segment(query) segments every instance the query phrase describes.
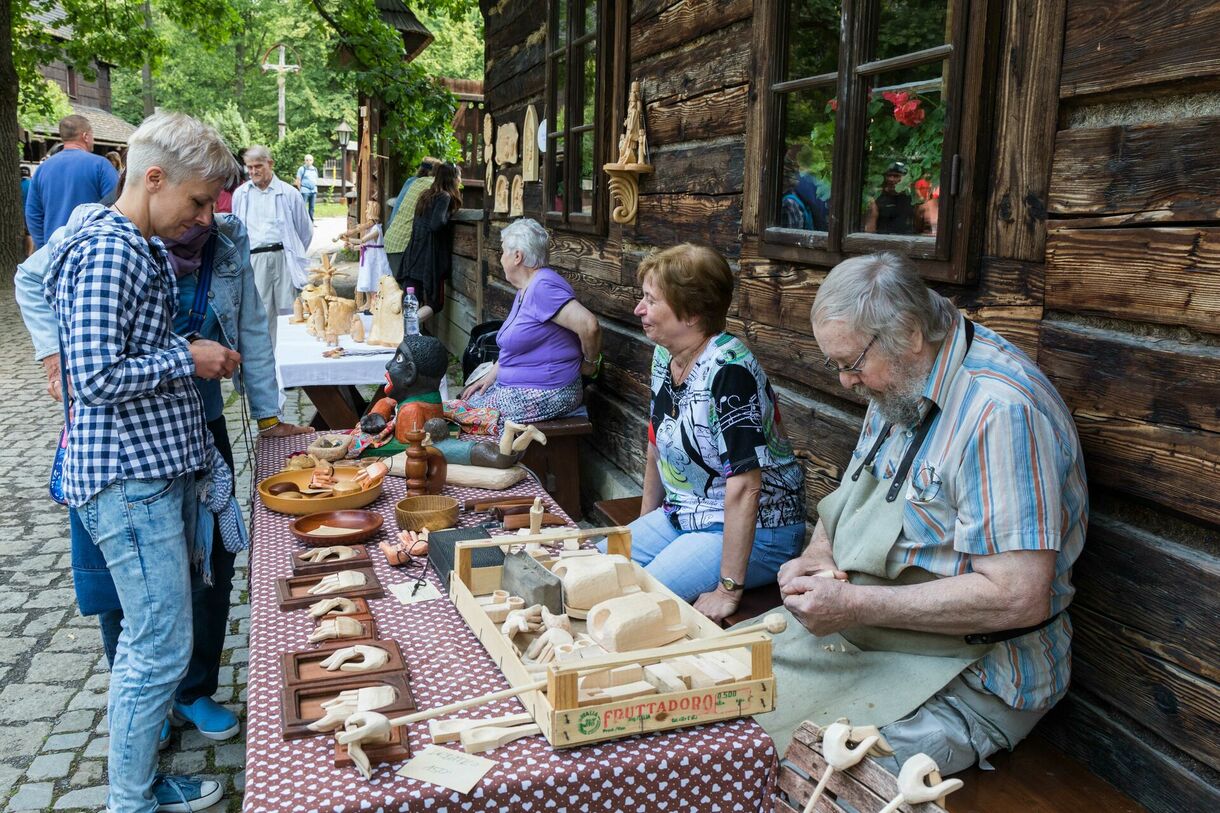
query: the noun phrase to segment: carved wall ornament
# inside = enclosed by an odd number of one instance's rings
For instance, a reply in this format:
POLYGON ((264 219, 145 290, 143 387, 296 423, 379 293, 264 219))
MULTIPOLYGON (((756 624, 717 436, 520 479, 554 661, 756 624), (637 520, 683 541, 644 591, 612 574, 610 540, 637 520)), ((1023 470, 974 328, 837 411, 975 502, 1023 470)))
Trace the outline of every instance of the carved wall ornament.
POLYGON ((483 153, 483 157, 485 165, 485 190, 492 190, 492 183, 494 166, 493 123, 490 113, 484 115, 483 124, 483 138, 484 144, 483 153))
POLYGON ((648 162, 646 129, 644 123, 644 111, 639 82, 632 83, 623 134, 619 141, 619 152, 617 161, 604 165, 604 169, 609 175, 609 190, 612 198, 618 202, 611 214, 615 223, 630 224, 635 222, 638 206, 638 176, 654 171, 648 162))
POLYGON ((513 217, 518 217, 524 214, 523 196, 524 194, 524 182, 521 175, 518 175, 513 178, 511 188, 511 197, 509 215, 513 217))
POLYGON ((536 135, 539 125, 536 108, 531 104, 527 109, 523 130, 524 141, 522 153, 522 176, 524 181, 530 182, 539 180, 539 150, 536 135))
POLYGON ((513 122, 509 122, 498 127, 496 133, 495 162, 502 167, 516 162, 518 158, 518 146, 519 136, 517 125, 513 122))
POLYGON ((508 180, 504 175, 499 175, 496 179, 495 186, 494 211, 498 213, 509 213, 510 196, 508 180))

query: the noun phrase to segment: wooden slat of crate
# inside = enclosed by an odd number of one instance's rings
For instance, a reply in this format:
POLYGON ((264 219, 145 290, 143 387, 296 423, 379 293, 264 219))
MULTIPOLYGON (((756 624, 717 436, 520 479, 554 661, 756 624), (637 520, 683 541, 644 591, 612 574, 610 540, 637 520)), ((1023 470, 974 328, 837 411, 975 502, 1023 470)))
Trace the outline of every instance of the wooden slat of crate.
MULTIPOLYGON (((833 773, 815 809, 829 813, 842 813, 843 808, 833 804, 833 799, 841 799, 859 811, 879 810, 898 794, 895 776, 868 757, 848 771, 833 773)), ((820 729, 810 722, 804 722, 795 732, 784 759, 794 764, 811 777, 812 781, 806 780, 795 771, 781 764, 779 788, 802 806, 806 803, 817 781, 825 770, 827 764, 821 752, 820 729)), ((904 813, 948 813, 943 807, 934 803, 916 805, 902 804, 898 809, 904 813)))

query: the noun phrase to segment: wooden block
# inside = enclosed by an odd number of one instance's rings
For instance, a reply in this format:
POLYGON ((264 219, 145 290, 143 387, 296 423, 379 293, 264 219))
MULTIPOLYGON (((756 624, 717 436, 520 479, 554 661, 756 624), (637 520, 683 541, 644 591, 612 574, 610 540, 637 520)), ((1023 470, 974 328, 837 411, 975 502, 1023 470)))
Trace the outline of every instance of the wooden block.
POLYGON ((614 668, 602 670, 585 675, 580 678, 579 685, 582 690, 602 689, 607 687, 623 685, 640 681, 644 679, 644 669, 637 663, 614 668))
POLYGON ((322 681, 332 681, 338 678, 371 677, 389 673, 405 673, 407 669, 397 642, 390 640, 375 641, 365 640, 357 642, 366 645, 379 647, 387 652, 389 656, 387 663, 377 668, 359 672, 347 671, 329 671, 319 664, 336 651, 354 645, 354 641, 344 639, 340 641, 328 642, 314 650, 282 653, 281 657, 283 681, 285 686, 322 681))
POLYGON ((678 673, 691 689, 709 688, 727 683, 732 682, 732 676, 712 664, 697 660, 692 656, 684 656, 668 662, 678 673), (714 670, 715 674, 709 673, 709 669, 714 670))
POLYGON ((642 680, 617 686, 612 686, 581 693, 581 705, 589 705, 613 702, 631 699, 646 695, 655 694, 657 690, 654 686, 646 681, 642 680))
POLYGON ((322 681, 285 687, 281 694, 282 735, 285 740, 295 739, 322 734, 308 728, 309 724, 326 716, 321 703, 331 700, 345 690, 379 686, 389 686, 394 690, 395 698, 393 702, 375 710, 390 718, 416 710, 416 705, 408 685, 405 673, 380 675, 372 678, 347 675, 333 681, 322 681))
MULTIPOLYGON (((370 745, 364 745, 363 750, 369 760, 370 766, 380 764, 403 762, 411 758, 412 754, 407 733, 407 725, 392 727, 389 743, 370 745)), ((348 747, 344 744, 336 743, 334 761, 335 767, 351 767, 354 763, 348 752, 348 747)))
POLYGON ((279 578, 276 583, 277 598, 281 611, 293 610, 307 607, 321 599, 333 596, 342 596, 350 598, 359 597, 368 599, 384 597, 384 591, 371 566, 367 564, 363 567, 343 568, 362 573, 365 578, 364 585, 322 595, 309 594, 308 590, 331 573, 319 573, 279 578))
POLYGON ((667 663, 656 663, 643 667, 643 679, 651 684, 660 692, 676 692, 685 691, 688 687, 676 670, 667 663))
POLYGON ((751 668, 749 664, 750 652, 744 648, 739 648, 734 650, 711 652, 698 656, 703 659, 711 662, 730 674, 736 682, 749 679, 751 672, 751 668), (744 656, 744 662, 738 655, 744 656))

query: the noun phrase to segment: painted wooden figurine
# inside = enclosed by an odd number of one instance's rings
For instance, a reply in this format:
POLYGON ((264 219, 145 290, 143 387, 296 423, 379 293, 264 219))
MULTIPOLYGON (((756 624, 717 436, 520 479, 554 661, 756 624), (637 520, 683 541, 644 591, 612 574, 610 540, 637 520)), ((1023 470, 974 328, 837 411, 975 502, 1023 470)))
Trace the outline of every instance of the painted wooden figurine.
POLYGON ((384 246, 379 204, 374 200, 370 200, 366 208, 365 221, 339 236, 349 248, 358 248, 360 259, 355 296, 357 311, 368 311, 372 307, 379 289, 379 280, 383 277, 392 274, 384 246))

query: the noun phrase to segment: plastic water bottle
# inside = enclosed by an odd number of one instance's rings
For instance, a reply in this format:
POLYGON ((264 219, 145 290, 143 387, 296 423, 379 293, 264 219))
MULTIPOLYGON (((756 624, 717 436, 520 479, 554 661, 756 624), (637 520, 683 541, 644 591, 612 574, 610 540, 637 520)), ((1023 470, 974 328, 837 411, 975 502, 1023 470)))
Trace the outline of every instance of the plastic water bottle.
POLYGON ((404 335, 420 335, 418 314, 419 304, 413 287, 408 287, 404 296, 403 303, 404 335))

